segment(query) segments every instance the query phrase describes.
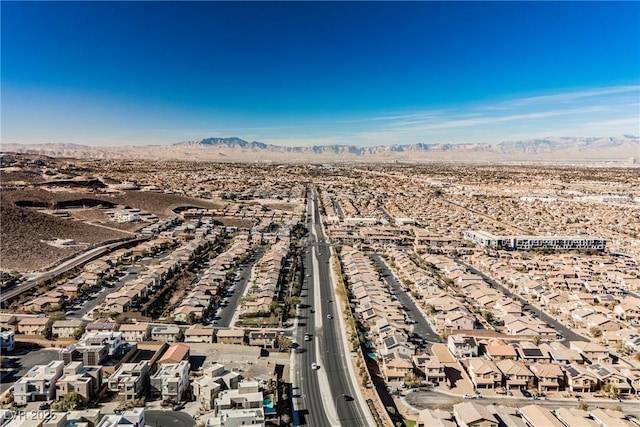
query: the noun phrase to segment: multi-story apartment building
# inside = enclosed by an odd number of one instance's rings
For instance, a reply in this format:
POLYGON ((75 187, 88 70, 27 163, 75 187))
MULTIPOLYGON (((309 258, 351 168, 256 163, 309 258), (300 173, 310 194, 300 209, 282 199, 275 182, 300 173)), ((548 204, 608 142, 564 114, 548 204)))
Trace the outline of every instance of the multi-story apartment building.
POLYGON ((544 249, 565 250, 585 249, 602 250, 606 249, 606 240, 602 238, 583 237, 571 236, 500 236, 484 231, 476 231, 468 230, 463 233, 464 238, 482 246, 494 249, 519 250, 544 249))

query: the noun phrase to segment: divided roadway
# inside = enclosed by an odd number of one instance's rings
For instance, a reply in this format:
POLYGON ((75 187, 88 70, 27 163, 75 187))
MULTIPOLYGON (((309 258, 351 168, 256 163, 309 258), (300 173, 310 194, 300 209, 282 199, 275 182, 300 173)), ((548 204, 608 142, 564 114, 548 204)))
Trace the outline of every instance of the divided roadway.
POLYGON ((294 419, 297 425, 303 425, 323 427, 333 425, 356 426, 370 426, 371 420, 367 406, 359 398, 359 392, 349 369, 350 353, 345 354, 342 332, 346 329, 340 319, 339 304, 335 301, 330 265, 331 253, 322 229, 316 192, 312 188, 308 201, 310 219, 309 224, 310 230, 304 263, 305 267, 305 279, 299 312, 298 327, 295 334, 295 339, 302 351, 294 354, 293 373, 297 415, 294 419), (311 333, 311 341, 304 341, 304 333, 311 333), (312 363, 319 365, 319 369, 312 369, 312 363))

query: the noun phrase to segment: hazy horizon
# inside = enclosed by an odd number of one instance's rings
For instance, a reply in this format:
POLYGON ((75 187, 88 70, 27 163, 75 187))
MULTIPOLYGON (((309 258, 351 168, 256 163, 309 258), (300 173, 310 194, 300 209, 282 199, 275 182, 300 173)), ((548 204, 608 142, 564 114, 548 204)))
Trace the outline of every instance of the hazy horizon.
POLYGON ((2 142, 22 144, 69 143, 92 146, 167 144, 210 137, 231 137, 277 145, 298 146, 341 144, 360 146, 425 143, 495 143, 547 137, 585 137, 637 135, 640 124, 640 3, 554 2, 529 3, 521 2, 298 3, 246 2, 2 2, 2 142))

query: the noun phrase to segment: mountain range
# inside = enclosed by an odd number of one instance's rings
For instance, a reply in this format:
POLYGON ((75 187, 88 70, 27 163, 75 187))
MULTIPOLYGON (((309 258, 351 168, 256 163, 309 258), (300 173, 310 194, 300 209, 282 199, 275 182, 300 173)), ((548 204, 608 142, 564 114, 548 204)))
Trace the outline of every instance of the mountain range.
POLYGON ((350 162, 418 162, 441 161, 482 162, 628 162, 631 157, 640 158, 640 138, 632 134, 618 137, 554 137, 497 143, 447 144, 432 144, 420 143, 400 145, 396 144, 366 147, 346 145, 283 146, 254 141, 249 142, 236 137, 226 138, 208 138, 162 145, 114 146, 97 147, 75 144, 3 144, 2 151, 45 155, 55 157, 67 157, 91 159, 130 159, 250 162, 262 161, 277 162, 311 162, 315 163, 350 162))

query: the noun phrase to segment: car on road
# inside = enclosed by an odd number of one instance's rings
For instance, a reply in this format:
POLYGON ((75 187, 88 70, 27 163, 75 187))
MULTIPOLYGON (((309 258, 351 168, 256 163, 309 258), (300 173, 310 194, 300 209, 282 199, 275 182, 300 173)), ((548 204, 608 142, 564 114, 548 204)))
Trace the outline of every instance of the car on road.
POLYGON ((465 399, 474 399, 477 397, 474 395, 470 394, 466 394, 462 397, 465 399))
POLYGON ((310 341, 311 339, 311 335, 308 333, 307 332, 304 336, 304 340, 306 341, 310 341))
POLYGON ((333 315, 329 314, 327 316, 328 319, 333 319, 333 315))
POLYGON ((70 316, 76 313, 74 312, 76 311, 71 310, 69 311, 68 311, 64 313, 66 317, 67 316, 70 316))
POLYGON ((311 368, 314 370, 318 370, 319 369, 319 365, 314 362, 311 364, 311 368))

